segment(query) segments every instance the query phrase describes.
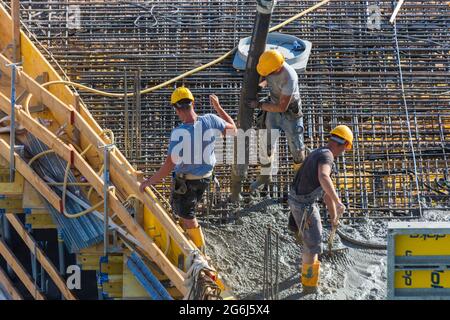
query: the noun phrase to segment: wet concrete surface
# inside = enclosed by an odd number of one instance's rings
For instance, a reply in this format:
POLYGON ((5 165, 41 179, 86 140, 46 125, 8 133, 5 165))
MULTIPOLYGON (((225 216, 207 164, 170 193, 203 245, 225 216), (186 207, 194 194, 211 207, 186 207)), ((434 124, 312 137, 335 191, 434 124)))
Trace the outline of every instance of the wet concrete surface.
MULTIPOLYGON (((279 232, 279 299, 328 299, 332 300, 341 299, 386 299, 386 250, 376 250, 359 248, 347 243, 341 243, 337 234, 333 247, 348 247, 345 251, 336 253, 332 256, 325 255, 321 257, 321 265, 320 288, 318 292, 313 294, 303 294, 300 282, 301 247, 287 228, 288 212, 271 199, 259 199, 245 208, 234 208, 236 219, 230 222, 219 224, 202 221, 207 243, 207 253, 221 273, 225 281, 232 289, 238 299, 263 299, 263 268, 265 235, 269 224, 274 231, 279 232)), ((365 219, 358 222, 343 222, 340 228, 356 239, 379 243, 386 243, 387 225, 388 221, 365 219)), ((450 215, 446 212, 425 211, 423 221, 450 221, 450 215)), ((329 232, 325 225, 323 238, 325 249, 329 232)))

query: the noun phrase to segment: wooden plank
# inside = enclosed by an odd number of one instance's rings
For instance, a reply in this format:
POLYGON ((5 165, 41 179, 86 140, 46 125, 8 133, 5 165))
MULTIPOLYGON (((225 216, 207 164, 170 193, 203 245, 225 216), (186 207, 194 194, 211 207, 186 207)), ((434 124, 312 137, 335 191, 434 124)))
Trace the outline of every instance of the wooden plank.
POLYGON ((12 210, 19 211, 23 211, 22 206, 22 199, 20 198, 16 199, 8 197, 7 198, 1 199, 0 200, 0 207, 1 209, 5 209, 9 212, 12 210))
POLYGON ((108 274, 108 281, 103 284, 103 290, 108 293, 110 297, 118 298, 122 297, 123 277, 123 254, 112 254, 108 256, 108 263, 102 263, 101 265, 100 272, 108 274))
POLYGON ((26 180, 24 185, 23 200, 23 208, 32 209, 46 209, 46 207, 41 197, 41 196, 31 184, 27 181, 26 180))
POLYGON ((11 9, 12 25, 11 23, 12 31, 12 36, 13 52, 14 62, 20 62, 21 60, 21 50, 20 27, 20 4, 19 0, 11 0, 11 9))
POLYGON ((76 255, 76 260, 78 265, 80 265, 82 270, 93 270, 98 271, 99 269, 99 260, 102 255, 103 257, 103 254, 97 254, 91 253, 93 254, 87 253, 80 253, 76 255))
POLYGON ((22 296, 20 294, 10 280, 2 268, 0 266, 0 282, 4 288, 5 289, 6 289, 9 296, 14 300, 23 300, 22 296))
POLYGON ((110 297, 115 298, 121 298, 123 293, 122 289, 123 285, 123 281, 122 274, 117 274, 119 275, 108 275, 108 281, 103 283, 103 291, 107 293, 110 297))
POLYGON ((109 274, 122 274, 123 270, 123 256, 122 254, 118 255, 111 254, 109 255, 108 256, 108 262, 106 263, 102 263, 101 266, 101 272, 109 274))
MULTIPOLYGON (((19 174, 15 176, 15 181, 11 183, 12 182, 1 182, 0 185, 0 194, 3 195, 21 195, 23 194, 24 182, 23 176, 19 174)), ((9 157, 8 160, 9 162, 9 157)))
MULTIPOLYGON (((15 110, 17 120, 31 133, 45 144, 57 154, 65 160, 71 162, 72 159, 74 165, 101 196, 103 196, 103 181, 93 169, 79 153, 71 147, 68 146, 45 127, 37 122, 20 108, 16 106, 15 110)), ((174 266, 154 242, 138 224, 133 219, 112 190, 109 190, 109 205, 128 230, 141 244, 145 252, 168 276, 181 292, 186 293, 187 289, 184 285, 184 277, 183 272, 174 266)), ((188 254, 194 247, 184 236, 169 216, 164 211, 160 211, 167 217, 159 216, 165 224, 168 230, 176 231, 175 235, 177 240, 182 244, 181 249, 188 254)), ((0 92, 0 109, 9 114, 9 99, 0 92)), ((53 98, 52 102, 58 105, 56 98, 53 98)), ((59 116, 61 117, 65 110, 61 109, 59 116)), ((46 97, 50 95, 48 92, 41 94, 46 97)), ((147 203, 151 202, 149 195, 147 195, 147 203)), ((84 127, 77 127, 83 132, 84 127)), ((52 110, 50 106, 46 101, 46 105, 52 110)), ((33 78, 27 80, 34 82, 33 78)), ((39 92, 46 91, 41 88, 39 92)), ((27 77, 23 73, 22 78, 27 77)), ((83 118, 80 122, 85 123, 83 118)), ((2 67, 0 57, 0 68, 2 67)), ((116 171, 111 169, 111 173, 116 171)), ((29 88, 30 92, 34 91, 29 88)), ((138 188, 139 184, 134 187, 138 188)))
POLYGON ((15 215, 6 212, 6 217, 8 220, 31 251, 36 251, 36 257, 37 259, 50 277, 63 295, 67 300, 76 300, 76 298, 70 290, 68 289, 64 280, 59 273, 57 269, 40 248, 36 243, 34 239, 29 235, 22 223, 15 215))
POLYGON ((27 289, 33 297, 37 300, 45 300, 45 298, 39 291, 37 287, 35 287, 33 279, 29 275, 26 270, 17 258, 12 252, 2 239, 0 239, 0 253, 27 289))
MULTIPOLYGON (((114 170, 111 170, 111 179, 118 189, 129 194, 135 194, 139 196, 144 203, 152 212, 164 227, 186 256, 195 249, 192 243, 184 236, 183 232, 175 223, 161 205, 154 194, 150 189, 143 195, 139 190, 140 184, 134 174, 135 170, 131 169, 127 170, 127 162, 123 155, 119 150, 115 149, 111 154, 111 164, 114 170)), ((37 99, 46 104, 59 124, 70 123, 71 117, 74 117, 74 126, 79 129, 82 134, 92 145, 97 152, 99 158, 103 159, 103 147, 105 143, 88 123, 75 109, 68 106, 41 86, 32 78, 22 71, 18 69, 17 76, 20 84, 30 92, 37 99)), ((11 76, 11 70, 3 66, 1 62, 8 63, 8 60, 4 56, 0 55, 0 69, 7 75, 11 76)), ((67 133, 72 138, 72 131, 67 133)), ((27 124, 21 123, 27 128, 27 124)))
MULTIPOLYGON (((61 200, 57 194, 48 186, 22 158, 16 153, 15 156, 15 160, 16 170, 37 190, 44 196, 49 203, 59 211, 61 207, 61 200)), ((9 161, 9 144, 0 137, 0 156, 1 156, 9 161)), ((1 100, 1 93, 0 98, 1 100)))
POLYGON ((31 225, 32 229, 55 229, 56 227, 51 216, 48 212, 43 213, 41 212, 34 212, 34 209, 31 214, 27 214, 25 217, 25 223, 31 225))

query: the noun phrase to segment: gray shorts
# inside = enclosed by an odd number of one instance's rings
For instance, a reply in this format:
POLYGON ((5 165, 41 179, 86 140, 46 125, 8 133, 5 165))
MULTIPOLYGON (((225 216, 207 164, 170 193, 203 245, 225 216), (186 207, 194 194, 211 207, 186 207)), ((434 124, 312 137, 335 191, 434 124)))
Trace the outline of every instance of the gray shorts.
POLYGON ((303 231, 303 235, 302 238, 304 246, 304 252, 311 254, 322 254, 322 227, 319 208, 317 203, 309 206, 304 209, 302 209, 306 207, 296 205, 289 199, 289 203, 291 210, 292 214, 296 222, 297 226, 301 226, 302 219, 304 214, 308 214, 309 217, 303 231))

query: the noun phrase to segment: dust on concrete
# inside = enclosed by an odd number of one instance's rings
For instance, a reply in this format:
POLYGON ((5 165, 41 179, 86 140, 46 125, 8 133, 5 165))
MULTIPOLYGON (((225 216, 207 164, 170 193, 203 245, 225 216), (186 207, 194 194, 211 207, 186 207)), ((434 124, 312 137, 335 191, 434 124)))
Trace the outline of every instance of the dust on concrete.
MULTIPOLYGON (((386 299, 386 250, 373 250, 357 248, 347 243, 348 249, 343 253, 335 254, 331 257, 325 256, 321 258, 321 283, 319 293, 303 295, 300 280, 301 248, 291 233, 287 230, 288 212, 279 204, 269 198, 258 201, 254 200, 244 208, 234 208, 233 214, 236 218, 229 222, 221 224, 210 223, 206 221, 202 222, 205 233, 207 245, 207 253, 221 273, 225 281, 231 288, 238 299, 262 299, 264 247, 264 240, 269 224, 279 235, 280 272, 279 277, 279 299, 325 299, 329 300, 344 299, 386 299)), ((357 239, 378 243, 386 243, 387 225, 388 221, 382 220, 367 219, 358 223, 348 223, 341 226, 348 234, 357 239)), ((420 220, 431 221, 450 221, 450 215, 445 212, 426 211, 420 220)), ((324 243, 328 238, 328 230, 324 229, 324 243)), ((340 240, 336 239, 338 247, 340 240)))

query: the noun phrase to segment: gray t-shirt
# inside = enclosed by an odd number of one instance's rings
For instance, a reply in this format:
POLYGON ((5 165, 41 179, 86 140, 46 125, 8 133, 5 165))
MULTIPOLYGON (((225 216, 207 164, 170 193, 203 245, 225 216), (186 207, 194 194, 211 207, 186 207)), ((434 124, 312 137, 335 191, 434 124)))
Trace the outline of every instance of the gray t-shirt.
POLYGON ((317 149, 310 153, 304 161, 303 164, 296 174, 292 187, 297 195, 306 195, 310 193, 320 186, 318 175, 318 170, 319 164, 329 164, 332 168, 332 175, 335 171, 334 162, 334 157, 331 151, 326 147, 322 147, 317 149))
POLYGON ((282 71, 276 74, 272 74, 266 77, 266 78, 270 92, 270 95, 272 103, 278 104, 281 95, 292 96, 291 103, 298 102, 300 101, 300 98, 298 82, 298 76, 295 70, 285 62, 283 64, 284 67, 282 71))

